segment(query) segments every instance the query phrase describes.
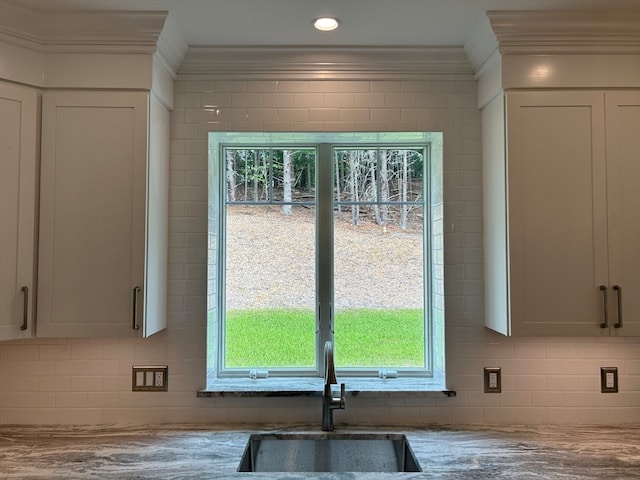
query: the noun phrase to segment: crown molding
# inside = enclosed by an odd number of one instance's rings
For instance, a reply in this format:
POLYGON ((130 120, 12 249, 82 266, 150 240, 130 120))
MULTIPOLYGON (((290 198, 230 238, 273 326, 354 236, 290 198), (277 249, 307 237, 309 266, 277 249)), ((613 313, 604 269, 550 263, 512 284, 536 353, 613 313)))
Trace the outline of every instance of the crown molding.
POLYGON ((0 39, 8 43, 37 50, 41 49, 41 36, 42 22, 41 15, 34 11, 23 7, 18 4, 4 0, 0 0, 0 11, 2 11, 2 15, 0 15, 0 39))
POLYGON ((0 0, 0 37, 3 41, 45 53, 154 53, 168 14, 166 11, 81 11, 49 12, 26 8, 11 0, 0 0))
POLYGON ((164 27, 161 34, 158 39, 157 44, 156 57, 172 76, 175 79, 180 66, 188 49, 188 45, 179 28, 171 16, 168 16, 164 23, 164 27))
POLYGON ((311 47, 287 47, 270 46, 266 47, 190 47, 179 70, 179 76, 204 75, 210 78, 237 78, 344 79, 359 79, 412 78, 428 76, 443 76, 452 77, 469 76, 473 73, 463 49, 459 47, 311 47))
POLYGON ((549 54, 586 54, 590 53, 601 54, 640 54, 640 10, 628 11, 603 11, 488 11, 487 16, 498 43, 500 54, 549 54))
POLYGON ((47 14, 41 33, 41 41, 46 52, 60 52, 79 51, 85 53, 97 50, 101 52, 108 50, 116 52, 124 47, 128 51, 134 50, 140 53, 154 53, 168 13, 164 12, 81 12, 47 14))
POLYGON ((467 43, 465 44, 464 49, 476 75, 479 75, 493 56, 497 55, 498 49, 498 45, 497 40, 487 16, 482 15, 478 20, 467 43))
POLYGON ((44 55, 53 54, 144 54, 153 55, 156 61, 174 78, 185 54, 188 46, 176 24, 166 11, 57 11, 53 12, 22 7, 18 0, 0 0, 0 42, 37 52, 44 55))
POLYGON ((478 22, 465 48, 476 75, 480 75, 494 55, 543 55, 628 54, 640 55, 640 10, 626 11, 604 11, 488 11, 478 22))

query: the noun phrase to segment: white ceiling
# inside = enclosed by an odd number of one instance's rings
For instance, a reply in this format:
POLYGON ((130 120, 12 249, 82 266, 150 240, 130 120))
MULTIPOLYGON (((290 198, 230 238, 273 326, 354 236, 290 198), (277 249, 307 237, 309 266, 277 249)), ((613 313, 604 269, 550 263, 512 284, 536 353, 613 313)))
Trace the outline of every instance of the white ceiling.
POLYGON ((608 11, 640 10, 640 0, 15 0, 18 5, 44 11, 77 10, 166 10, 190 46, 440 46, 462 46, 466 44, 472 31, 484 12, 488 10, 601 10, 605 16, 608 11), (334 15, 343 23, 337 31, 328 33, 317 32, 311 26, 312 19, 322 15, 334 15))

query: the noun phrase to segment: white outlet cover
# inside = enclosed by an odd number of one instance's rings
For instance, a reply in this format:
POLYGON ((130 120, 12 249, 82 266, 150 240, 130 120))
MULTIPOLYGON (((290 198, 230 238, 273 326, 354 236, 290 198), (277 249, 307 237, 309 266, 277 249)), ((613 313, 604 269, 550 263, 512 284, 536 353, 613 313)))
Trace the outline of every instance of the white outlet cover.
POLYGON ((611 372, 607 372, 606 375, 606 387, 609 388, 613 388, 615 387, 615 383, 614 374, 611 372))

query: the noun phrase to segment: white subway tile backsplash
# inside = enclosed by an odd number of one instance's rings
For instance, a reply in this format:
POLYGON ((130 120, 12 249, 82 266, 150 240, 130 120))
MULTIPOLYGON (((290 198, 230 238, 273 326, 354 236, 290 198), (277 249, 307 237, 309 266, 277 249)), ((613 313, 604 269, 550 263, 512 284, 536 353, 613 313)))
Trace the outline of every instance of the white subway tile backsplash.
POLYGON ((343 109, 355 108, 355 95, 352 93, 324 93, 324 106, 329 107, 343 109))
POLYGON ((274 108, 248 108, 246 111, 246 118, 247 122, 274 122, 278 120, 278 109, 274 108))
POLYGON ((60 392, 55 394, 55 402, 54 406, 57 408, 76 408, 81 409, 87 407, 87 393, 83 392, 60 392))
POLYGON ((87 375, 95 375, 99 376, 106 375, 115 375, 119 373, 119 362, 116 360, 87 360, 87 375))
POLYGON ((291 93, 310 92, 310 85, 315 82, 302 81, 294 80, 277 80, 277 86, 278 92, 293 92, 291 93))
MULTIPOLYGON (((640 341, 635 338, 507 338, 483 328, 482 177, 480 114, 476 108, 475 81, 471 78, 463 80, 196 80, 179 78, 175 84, 175 110, 171 113, 169 305, 169 329, 148 339, 41 339, 0 344, 0 423, 242 423, 317 423, 318 403, 309 399, 236 399, 196 398, 195 391, 204 387, 206 365, 206 291, 208 237, 206 137, 209 131, 363 131, 437 129, 445 131, 444 162, 444 229, 436 241, 446 249, 435 253, 435 262, 444 262, 446 319, 445 338, 449 387, 458 391, 455 398, 361 397, 351 399, 340 420, 354 424, 505 423, 537 424, 542 423, 626 423, 640 419, 640 341), (169 365, 169 393, 131 392, 131 366, 142 361, 169 365), (620 375, 620 394, 600 394, 599 367, 618 366, 620 375), (503 375, 502 394, 484 394, 482 371, 483 366, 501 366, 503 375)), ((443 302, 438 294, 433 302, 443 302)))
POLYGON ((370 86, 372 82, 365 80, 343 80, 338 82, 338 87, 340 92, 366 93, 372 91, 370 86))
POLYGON ((170 135, 172 139, 198 139, 198 124, 176 124, 172 126, 170 135))
POLYGON ((519 424, 528 425, 545 424, 549 423, 548 418, 548 410, 543 407, 520 407, 515 410, 514 417, 514 423, 519 424))
MULTIPOLYGON (((229 92, 233 93, 236 92, 248 92, 248 82, 243 80, 218 80, 212 83, 215 85, 211 88, 208 86, 209 82, 207 82, 207 90, 202 90, 208 92, 214 92, 218 93, 229 92)), ((189 84, 192 82, 186 82, 189 84)))
POLYGON ((247 92, 258 92, 262 93, 269 92, 278 92, 278 81, 274 80, 251 80, 247 82, 247 92))
POLYGON ((397 108, 371 108, 371 118, 373 122, 400 122, 402 118, 401 115, 401 109, 397 108))
POLYGON ((355 93, 354 98, 354 106, 357 108, 385 108, 385 102, 386 94, 382 93, 355 93))
POLYGON ((14 371, 13 368, 18 368, 22 369, 22 361, 31 360, 39 360, 39 348, 38 346, 19 343, 15 343, 10 345, 6 345, 5 352, 2 364, 0 364, 0 368, 5 368, 14 371))
POLYGON ((486 423, 493 424, 497 423, 502 424, 511 424, 515 423, 516 415, 515 416, 516 408, 514 407, 484 407, 483 410, 483 419, 482 423, 486 423))
POLYGON ((279 120, 285 122, 307 122, 309 113, 307 108, 281 108, 278 110, 279 114, 279 120))
POLYGON ((308 111, 308 118, 310 122, 338 122, 340 119, 340 113, 339 109, 335 108, 309 108, 308 111))
POLYGON ((50 392, 71 391, 71 376, 61 375, 57 374, 59 375, 53 376, 42 376, 38 377, 38 390, 42 392, 50 392))
POLYGON ((263 93, 262 98, 262 103, 264 108, 276 108, 280 109, 293 107, 294 103, 294 97, 293 93, 263 93))
POLYGON ((8 375, 5 379, 3 386, 3 390, 7 392, 37 392, 39 388, 38 387, 38 382, 37 377, 32 376, 28 376, 8 375))
POLYGON ((340 87, 339 82, 334 81, 330 80, 317 80, 313 81, 309 81, 305 82, 308 86, 308 92, 317 92, 327 94, 331 94, 340 92, 340 87))
POLYGON ((220 87, 215 85, 215 82, 210 80, 194 80, 187 82, 177 82, 178 84, 177 92, 182 92, 186 93, 191 92, 211 92, 216 90, 221 91, 220 87))
POLYGON ((194 105, 191 101, 191 97, 187 97, 186 101, 183 105, 181 97, 176 99, 176 106, 186 109, 207 109, 226 108, 232 106, 232 94, 229 92, 224 93, 220 92, 212 92, 206 93, 204 92, 199 94, 200 98, 198 102, 194 105))
POLYGON ((432 120, 433 115, 431 109, 427 108, 403 108, 401 112, 401 118, 402 122, 426 123, 432 120))
MULTIPOLYGON (((13 372, 16 373, 20 373, 26 376, 51 375, 55 375, 55 363, 50 361, 43 360, 41 361, 26 361, 22 362, 22 372, 13 372)), ((0 372, 0 376, 1 375, 6 372, 0 372)))
POLYGON ((308 109, 315 108, 324 107, 324 94, 320 93, 295 93, 294 96, 294 108, 303 108, 308 109))

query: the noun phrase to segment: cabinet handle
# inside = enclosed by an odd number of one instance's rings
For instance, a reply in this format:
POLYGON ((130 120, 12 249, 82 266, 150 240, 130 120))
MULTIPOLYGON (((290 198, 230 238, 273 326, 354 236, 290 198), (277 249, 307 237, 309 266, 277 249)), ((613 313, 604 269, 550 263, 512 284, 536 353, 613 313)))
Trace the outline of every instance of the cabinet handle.
POLYGON ((133 288, 133 314, 132 316, 133 322, 132 326, 133 330, 139 330, 138 315, 138 294, 141 289, 137 286, 133 288))
POLYGON ((608 328, 608 293, 606 285, 602 285, 598 288, 603 292, 603 316, 604 322, 600 324, 600 328, 605 329, 603 328, 608 328))
POLYGON ((614 325, 615 328, 621 328, 622 326, 622 291, 621 286, 617 285, 613 285, 613 290, 617 292, 617 307, 618 321, 614 325))
POLYGON ((23 322, 20 328, 22 331, 27 330, 28 326, 28 320, 29 290, 27 286, 23 286, 21 289, 23 293, 23 322))

